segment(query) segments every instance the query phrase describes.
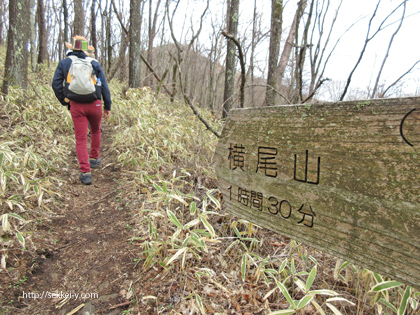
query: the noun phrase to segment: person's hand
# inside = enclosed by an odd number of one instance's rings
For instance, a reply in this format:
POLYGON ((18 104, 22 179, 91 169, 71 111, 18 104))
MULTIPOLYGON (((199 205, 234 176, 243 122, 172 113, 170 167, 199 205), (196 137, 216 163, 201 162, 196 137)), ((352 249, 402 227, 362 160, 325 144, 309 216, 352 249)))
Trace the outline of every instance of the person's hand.
POLYGON ((105 110, 105 108, 102 116, 105 120, 106 119, 110 117, 110 111, 109 110, 105 110))

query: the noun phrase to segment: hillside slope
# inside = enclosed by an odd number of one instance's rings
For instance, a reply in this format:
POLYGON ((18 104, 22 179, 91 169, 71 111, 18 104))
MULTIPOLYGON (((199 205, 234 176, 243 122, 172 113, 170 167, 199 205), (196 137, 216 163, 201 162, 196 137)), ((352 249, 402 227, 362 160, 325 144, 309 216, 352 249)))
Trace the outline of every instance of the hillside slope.
MULTIPOLYGON (((33 82, 39 82, 27 91, 11 90, 10 96, 0 104, 0 188, 0 206, 3 222, 1 241, 0 314, 70 314, 129 314, 271 314, 374 314, 381 308, 392 314, 392 306, 398 308, 406 291, 408 304, 407 314, 418 312, 418 293, 401 285, 375 294, 368 293, 372 286, 383 279, 379 276, 227 214, 224 209, 212 166, 212 157, 217 141, 216 137, 206 130, 185 104, 177 101, 172 103, 165 97, 145 88, 125 91, 121 83, 113 82, 110 87, 113 98, 112 117, 103 123, 102 166, 93 172, 93 184, 87 187, 80 184, 71 120, 68 111, 56 101, 49 84, 53 69, 43 69, 37 74, 31 74, 33 82)), ((223 126, 206 112, 202 113, 219 132, 223 126)))

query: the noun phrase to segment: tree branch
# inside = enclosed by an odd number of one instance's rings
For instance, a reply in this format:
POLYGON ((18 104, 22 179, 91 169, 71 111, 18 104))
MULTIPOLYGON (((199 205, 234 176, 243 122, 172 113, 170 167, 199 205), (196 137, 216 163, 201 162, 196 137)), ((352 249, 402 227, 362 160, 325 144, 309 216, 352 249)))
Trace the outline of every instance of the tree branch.
POLYGON ((361 61, 363 57, 366 50, 366 48, 369 42, 378 32, 381 26, 379 28, 372 37, 369 37, 369 35, 373 19, 375 17, 380 4, 381 0, 379 0, 377 4, 374 12, 371 17, 369 21, 368 28, 366 36, 364 45, 357 61, 355 65, 350 73, 348 78, 343 92, 340 98, 340 101, 343 101, 344 98, 347 93, 349 85, 350 85, 352 78, 353 75, 361 61))
POLYGON ((113 7, 115 13, 120 23, 121 27, 127 36, 129 33, 127 29, 124 25, 123 23, 120 15, 116 8, 114 1, 115 0, 111 0, 111 3, 113 7))
POLYGON ((406 7, 406 0, 404 0, 403 5, 404 3, 404 7, 401 19, 400 18, 400 23, 395 31, 392 35, 384 58, 377 76, 373 90, 370 98, 374 98, 376 93, 378 89, 379 81, 384 67, 390 51, 393 41, 395 37, 399 31, 403 23, 405 17, 406 7))
POLYGON ((245 63, 242 48, 238 40, 233 36, 229 34, 222 30, 222 34, 228 39, 233 41, 237 47, 239 55, 239 57, 241 68, 241 75, 240 96, 240 107, 244 109, 245 95, 244 89, 245 91, 246 74, 245 63))
POLYGON ((198 118, 206 127, 209 130, 218 138, 220 138, 220 134, 205 120, 191 101, 185 92, 183 87, 182 80, 182 75, 181 70, 179 64, 178 67, 178 71, 180 86, 182 94, 187 105, 191 108, 193 112, 198 118))
POLYGON ((166 85, 162 83, 162 79, 157 75, 153 68, 147 60, 143 55, 144 54, 140 53, 140 57, 142 60, 146 65, 158 82, 159 82, 160 86, 161 84, 169 96, 173 97, 173 95, 166 86, 166 85))
POLYGON ((292 102, 285 96, 280 92, 272 87, 265 84, 248 84, 250 85, 246 85, 246 87, 256 87, 258 86, 267 88, 268 87, 269 87, 281 97, 288 103, 286 104, 292 104, 292 102))
POLYGON ((320 80, 316 86, 309 95, 309 96, 302 101, 302 103, 306 103, 309 100, 311 100, 317 91, 325 81, 329 81, 332 79, 326 78, 321 80, 320 80))
POLYGON ((394 82, 382 93, 382 97, 385 97, 386 93, 390 90, 390 88, 394 86, 405 76, 410 73, 415 66, 419 63, 420 63, 420 60, 416 61, 418 62, 415 62, 413 66, 407 71, 402 75, 394 82))

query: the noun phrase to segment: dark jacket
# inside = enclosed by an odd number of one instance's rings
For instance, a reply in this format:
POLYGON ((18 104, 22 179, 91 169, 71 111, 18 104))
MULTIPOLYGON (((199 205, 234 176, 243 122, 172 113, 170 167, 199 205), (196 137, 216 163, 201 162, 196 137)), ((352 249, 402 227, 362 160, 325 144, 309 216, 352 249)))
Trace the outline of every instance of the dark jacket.
MULTIPOLYGON (((66 78, 72 62, 71 58, 66 58, 60 61, 55 72, 54 77, 52 83, 52 87, 58 100, 59 100, 62 105, 70 105, 64 101, 64 94, 63 92, 64 88, 63 83, 66 78)), ((111 110, 111 97, 110 93, 105 76, 100 64, 96 60, 92 61, 92 65, 96 73, 96 76, 101 79, 102 85, 102 96, 104 103, 104 109, 111 110)), ((81 51, 73 51, 66 54, 69 56, 73 55, 83 59, 87 57, 85 53, 81 51)))

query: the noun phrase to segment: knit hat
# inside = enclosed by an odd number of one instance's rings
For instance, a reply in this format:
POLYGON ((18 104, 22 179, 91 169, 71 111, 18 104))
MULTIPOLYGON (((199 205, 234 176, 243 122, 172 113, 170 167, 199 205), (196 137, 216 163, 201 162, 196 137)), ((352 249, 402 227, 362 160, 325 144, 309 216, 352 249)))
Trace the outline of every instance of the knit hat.
POLYGON ((79 51, 88 50, 88 42, 86 38, 78 35, 77 35, 73 37, 72 44, 66 42, 66 47, 71 50, 75 50, 79 51))

